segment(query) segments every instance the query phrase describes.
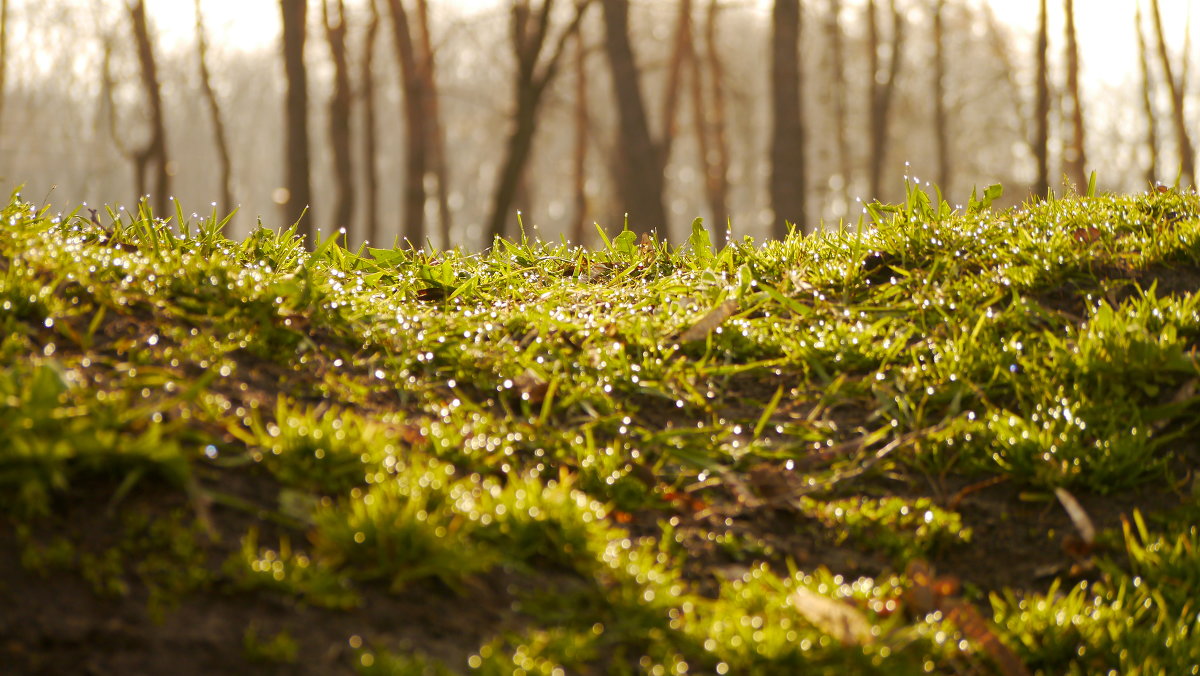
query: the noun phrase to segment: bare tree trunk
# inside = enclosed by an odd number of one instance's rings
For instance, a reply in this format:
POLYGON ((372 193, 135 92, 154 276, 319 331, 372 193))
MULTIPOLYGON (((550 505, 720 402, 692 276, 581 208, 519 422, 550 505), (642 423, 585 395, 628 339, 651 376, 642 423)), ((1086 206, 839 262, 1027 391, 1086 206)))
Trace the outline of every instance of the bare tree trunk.
MULTIPOLYGON (((513 0, 512 7, 510 31, 514 53, 530 46, 529 42, 541 36, 541 40, 545 40, 545 36, 541 34, 541 29, 550 29, 550 14, 544 13, 549 8, 544 4, 538 14, 534 14, 533 7, 529 0, 513 0)), ((508 209, 515 212, 519 237, 524 237, 524 221, 533 216, 533 186, 529 184, 529 163, 521 163, 520 172, 517 176, 516 190, 512 196, 512 203, 508 209)), ((529 155, 533 156, 533 141, 538 131, 533 127, 529 141, 529 155)), ((517 72, 517 78, 521 77, 523 73, 517 72)), ((513 230, 509 228, 510 235, 513 230)))
POLYGON ((306 246, 312 247, 315 239, 315 223, 312 212, 301 222, 306 210, 311 206, 310 160, 308 130, 308 107, 307 74, 304 60, 307 14, 306 0, 280 0, 282 16, 282 45, 287 85, 285 110, 286 130, 285 135, 286 199, 282 202, 283 216, 286 223, 299 223, 298 233, 304 237, 306 246))
POLYGON ((714 154, 711 149, 710 138, 712 134, 709 112, 710 106, 707 99, 704 84, 705 74, 694 44, 689 48, 688 61, 692 76, 691 83, 691 104, 699 157, 704 176, 706 198, 713 213, 714 220, 726 218, 726 210, 718 195, 714 193, 711 178, 714 164, 714 154))
POLYGON ((802 77, 799 53, 802 20, 799 0, 775 0, 772 21, 772 108, 773 130, 771 149, 772 168, 770 189, 773 213, 772 233, 779 240, 788 234, 788 221, 806 233, 807 223, 804 210, 805 174, 804 153, 805 149, 802 107, 802 77))
POLYGON ((572 228, 572 239, 576 244, 585 245, 588 238, 587 228, 588 210, 586 189, 589 121, 590 117, 588 112, 589 100, 588 82, 586 65, 587 47, 582 33, 576 32, 574 37, 575 47, 575 74, 574 139, 572 172, 575 213, 572 228))
POLYGON ((407 12, 401 0, 388 0, 391 13, 394 43, 401 72, 402 87, 404 92, 406 155, 401 231, 402 236, 414 246, 421 246, 425 236, 425 225, 424 220, 426 196, 424 182, 428 166, 428 132, 424 83, 416 57, 412 34, 407 12))
POLYGON ((155 211, 161 215, 166 213, 170 189, 165 123, 158 72, 146 18, 144 0, 138 0, 128 8, 139 61, 141 81, 150 109, 151 136, 145 147, 136 153, 137 171, 139 197, 146 194, 145 172, 152 168, 154 180, 152 203, 155 211))
MULTIPOLYGON (((134 154, 119 132, 114 91, 116 85, 111 66, 114 39, 112 35, 105 35, 102 39, 101 84, 101 114, 104 118, 109 136, 117 150, 122 156, 133 159, 134 154)), ((141 184, 140 177, 137 184, 141 184)))
POLYGON ((664 172, 670 161, 670 154, 673 141, 677 133, 677 117, 679 93, 681 88, 683 69, 688 48, 693 39, 692 32, 692 0, 679 0, 679 4, 673 48, 668 64, 668 73, 662 111, 663 117, 658 149, 660 166, 664 172))
MULTIPOLYGON (((506 236, 509 214, 521 191, 526 163, 531 152, 542 92, 548 83, 538 80, 538 60, 542 51, 548 27, 548 6, 553 4, 553 0, 545 0, 539 12, 539 18, 545 17, 546 21, 536 21, 537 28, 531 31, 528 26, 532 10, 527 3, 519 0, 513 4, 511 20, 513 46, 518 62, 515 83, 515 109, 513 119, 513 129, 509 136, 490 215, 488 235, 490 241, 506 236)), ((552 58, 553 67, 549 72, 557 71, 557 59, 552 58)))
POLYGON ((513 200, 513 207, 516 212, 519 236, 526 236, 525 225, 534 223, 534 215, 535 195, 530 179, 530 168, 528 163, 522 167, 513 200))
POLYGON ((1048 23, 1047 0, 1039 0, 1039 26, 1036 41, 1036 92, 1035 115, 1035 133, 1033 148, 1037 166, 1037 176, 1033 190, 1035 197, 1045 198, 1049 191, 1049 163, 1048 159, 1050 98, 1048 74, 1048 23))
POLYGON ((370 18, 367 26, 360 63, 360 83, 363 118, 362 122, 363 132, 362 154, 364 167, 364 175, 366 211, 363 236, 363 240, 379 246, 380 235, 378 206, 379 200, 378 155, 378 142, 376 118, 374 75, 374 58, 380 20, 379 8, 376 0, 367 0, 370 12, 370 18))
POLYGON ((868 155, 868 187, 871 199, 878 199, 878 183, 876 166, 877 156, 882 155, 876 132, 878 111, 877 107, 880 71, 880 58, 879 54, 881 47, 878 14, 875 0, 868 0, 866 8, 868 64, 867 74, 868 84, 868 136, 870 143, 868 155))
POLYGON ((1188 10, 1186 18, 1184 22, 1184 37, 1182 46, 1180 50, 1181 57, 1181 66, 1178 81, 1179 86, 1186 96, 1186 88, 1189 78, 1189 69, 1191 62, 1189 55, 1191 51, 1192 33, 1192 10, 1196 4, 1190 2, 1187 6, 1188 10))
POLYGON ((668 224, 663 203, 664 184, 663 175, 649 127, 639 81, 639 76, 630 41, 628 22, 629 0, 601 0, 605 21, 605 47, 612 75, 618 115, 618 158, 616 163, 617 185, 621 204, 634 231, 647 232, 657 229, 665 233, 668 224))
POLYGON ((1150 50, 1145 37, 1140 1, 1135 6, 1135 26, 1137 33, 1140 72, 1142 88, 1142 100, 1143 110, 1147 119, 1147 139, 1148 161, 1145 173, 1145 179, 1148 186, 1154 186, 1157 181, 1157 173, 1159 148, 1157 118, 1153 103, 1153 79, 1150 70, 1150 50))
POLYGON ((233 209, 234 203, 232 192, 232 164, 228 139, 218 100, 213 85, 207 58, 207 40, 200 0, 195 0, 194 7, 196 31, 199 79, 210 116, 218 155, 221 195, 220 212, 227 214, 233 209))
POLYGON ((445 147, 445 131, 440 110, 440 99, 436 83, 435 54, 430 30, 428 4, 427 0, 417 0, 418 24, 420 31, 421 57, 421 72, 424 89, 425 114, 430 133, 429 144, 429 158, 430 168, 436 179, 437 185, 436 197, 438 206, 439 228, 443 247, 449 249, 452 245, 452 215, 449 203, 449 167, 445 147))
MULTIPOLYGON (((717 40, 718 17, 721 7, 719 0, 710 0, 705 21, 705 61, 711 83, 711 102, 712 116, 705 128, 711 137, 712 158, 706 161, 706 186, 715 219, 728 225, 728 208, 730 153, 727 135, 726 92, 724 69, 717 40)), ((700 69, 698 63, 694 74, 700 78, 700 69)), ((702 105, 697 101, 697 108, 702 105)))
POLYGON ((932 14, 935 52, 934 67, 934 125, 937 162, 936 183, 944 193, 950 193, 951 167, 949 144, 950 137, 946 109, 947 90, 946 85, 946 66, 944 24, 945 0, 935 0, 932 14))
POLYGON ((550 16, 555 0, 544 0, 536 12, 528 0, 514 0, 511 17, 511 32, 513 45, 517 60, 514 95, 516 107, 513 117, 513 127, 507 142, 488 222, 488 240, 504 236, 509 213, 518 193, 527 161, 531 152, 539 107, 546 89, 556 74, 568 40, 576 33, 591 0, 580 0, 576 3, 573 20, 559 35, 555 43, 548 46, 550 27, 550 16))
POLYGON ((1074 14, 1074 0, 1064 0, 1067 79, 1066 95, 1068 103, 1072 130, 1071 140, 1064 157, 1065 169, 1069 180, 1073 182, 1077 190, 1083 190, 1088 182, 1086 170, 1085 135, 1084 117, 1079 82, 1079 57, 1074 14))
MULTIPOLYGON (((8 56, 8 0, 0 0, 0 123, 2 123, 3 117, 3 112, 6 96, 6 92, 8 56)), ((0 124, 0 130, 2 130, 2 124, 0 124)))
POLYGON ((705 19, 703 60, 695 40, 687 46, 686 65, 690 68, 692 77, 690 90, 693 121, 701 166, 703 170, 705 194, 714 223, 724 222, 728 229, 728 191, 729 153, 726 132, 725 116, 726 112, 724 70, 716 43, 719 6, 719 0, 710 0, 705 19), (704 86, 707 78, 710 87, 704 86))
POLYGON ((868 19, 868 33, 871 80, 870 125, 871 150, 869 164, 869 178, 870 198, 875 199, 880 197, 882 173, 887 154, 889 125, 892 100, 901 57, 901 51, 904 35, 904 21, 895 0, 890 1, 892 20, 892 38, 890 42, 888 69, 881 80, 879 52, 882 45, 879 33, 876 0, 869 0, 867 5, 868 19))
POLYGON ((334 164, 334 178, 336 186, 336 203, 332 227, 335 232, 340 227, 348 230, 352 227, 356 198, 356 188, 352 157, 351 121, 353 101, 349 66, 346 49, 346 35, 347 29, 344 0, 333 0, 336 11, 336 18, 330 7, 331 0, 322 0, 322 19, 334 67, 334 87, 328 105, 328 130, 334 164))
POLYGON ((1163 67, 1164 79, 1167 83, 1172 101, 1173 119, 1180 158, 1182 177, 1186 184, 1195 186, 1194 148, 1189 137, 1185 114, 1184 83, 1176 81, 1173 75, 1172 66, 1166 43, 1158 0, 1150 0, 1160 59, 1163 67))
POLYGON ((843 52, 843 36, 840 20, 842 6, 840 0, 830 0, 827 30, 830 42, 830 57, 832 61, 832 92, 836 148, 837 152, 837 169, 842 181, 839 198, 844 203, 848 203, 852 166, 848 139, 845 88, 845 60, 843 52))

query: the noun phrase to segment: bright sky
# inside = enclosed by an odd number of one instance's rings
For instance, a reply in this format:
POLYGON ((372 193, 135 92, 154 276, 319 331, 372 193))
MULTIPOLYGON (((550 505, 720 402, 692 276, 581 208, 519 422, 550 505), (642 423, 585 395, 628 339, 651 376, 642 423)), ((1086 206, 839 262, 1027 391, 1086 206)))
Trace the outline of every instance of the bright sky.
MULTIPOLYGON (((1139 69, 1135 28, 1135 7, 1141 2, 1147 27, 1150 15, 1148 2, 1124 0, 1076 0, 1075 7, 1077 33, 1080 44, 1082 77, 1085 81, 1118 83, 1136 73, 1139 69)), ((1024 27, 1031 33, 1036 29, 1039 1, 1035 0, 988 0, 1000 17, 1011 24, 1024 27)), ((1186 22, 1193 19, 1188 0, 1159 0, 1168 43, 1178 47, 1182 45, 1186 22)), ((1051 49, 1062 49, 1063 22, 1062 3, 1050 0, 1051 49)))
MULTIPOLYGON (((1084 80, 1093 84, 1120 82, 1135 73, 1137 68, 1136 39, 1132 29, 1136 2, 1129 0, 1078 0, 1076 8, 1084 80)), ((277 0, 203 0, 210 40, 228 47, 238 45, 250 48, 274 42, 278 36, 279 12, 277 0)), ((193 24, 192 3, 179 0, 156 0, 149 5, 156 24, 169 41, 189 42, 193 24)), ((1036 27, 1038 0, 980 0, 990 4, 1001 19, 1030 32, 1036 27)), ((1164 23, 1176 45, 1182 43, 1183 27, 1190 17, 1189 0, 1160 0, 1164 16, 1164 23)), ((467 10, 486 9, 500 4, 500 0, 432 0, 433 8, 450 5, 467 10)), ((1050 1, 1052 42, 1061 45, 1062 25, 1062 2, 1050 1)), ((764 12, 771 0, 759 0, 764 12)), ((310 1, 314 12, 319 3, 310 1)))
MULTIPOLYGON (((202 0, 206 24, 211 42, 252 48, 275 42, 278 38, 280 18, 279 0, 202 0)), ((171 40, 172 37, 186 41, 190 41, 195 19, 192 2, 181 0, 151 0, 147 6, 155 26, 171 40)), ((431 0, 431 10, 436 11, 439 6, 452 6, 466 10, 486 9, 498 5, 497 0, 431 0)), ((309 0, 309 13, 320 12, 320 0, 309 0)), ((353 7, 359 4, 358 0, 347 0, 347 4, 353 7)), ((386 1, 378 3, 382 11, 386 12, 386 1)))

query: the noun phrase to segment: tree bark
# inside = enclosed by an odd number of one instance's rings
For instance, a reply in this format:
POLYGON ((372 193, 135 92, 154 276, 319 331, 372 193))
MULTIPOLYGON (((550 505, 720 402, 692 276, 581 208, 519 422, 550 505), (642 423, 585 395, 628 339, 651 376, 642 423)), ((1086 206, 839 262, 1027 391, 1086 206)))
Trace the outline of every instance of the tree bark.
POLYGON ((1144 176, 1148 187, 1157 184, 1158 151, 1159 145, 1157 119, 1153 103, 1153 80, 1150 68, 1150 51, 1143 28, 1143 22, 1140 1, 1135 6, 1135 27, 1137 34, 1139 57, 1139 66, 1142 89, 1142 105, 1147 121, 1147 139, 1148 161, 1144 176))
POLYGON ((666 86, 663 100, 661 134, 658 145, 659 162, 664 173, 670 161, 670 155, 673 141, 677 133, 679 91, 682 85, 682 78, 688 47, 693 42, 692 29, 692 0, 679 0, 679 5, 672 51, 669 60, 666 86))
POLYGON ((827 30, 830 46, 830 56, 832 63, 832 99, 836 148, 837 155, 836 166, 841 179, 841 186, 839 198, 843 204, 848 204, 852 167, 847 129, 845 60, 843 50, 843 36, 840 20, 842 6, 840 0, 830 0, 827 30))
POLYGON ((586 63, 587 47, 582 33, 576 32, 574 37, 575 47, 575 91, 573 155, 572 171, 574 204, 575 211, 572 223, 572 242, 583 246, 589 238, 587 233, 588 205, 586 190, 588 145, 590 116, 588 111, 589 103, 589 93, 586 63))
POLYGON ((234 206, 232 191, 232 164, 228 138, 219 103, 213 85, 207 57, 208 46, 201 7, 201 0, 195 0, 194 9, 196 24, 198 71, 202 91, 210 116, 218 156, 221 199, 219 211, 225 214, 230 213, 234 206))
POLYGON ((789 222, 802 232, 807 232, 807 222, 804 211, 804 194, 805 190, 804 131, 801 98, 802 77, 799 50, 802 22, 799 0, 775 0, 772 19, 772 110, 773 130, 771 148, 772 167, 770 185, 770 198, 773 211, 772 234, 782 240, 788 233, 789 222))
POLYGON ((1048 75, 1048 23, 1047 0, 1039 0, 1039 24, 1036 42, 1036 81, 1035 124, 1033 147, 1037 168, 1036 181, 1033 190, 1035 197, 1044 198, 1048 196, 1049 188, 1049 126, 1050 96, 1048 75))
POLYGON ((356 186, 353 168, 352 153, 351 122, 353 99, 346 45, 347 27, 344 0, 322 0, 322 19, 334 69, 334 88, 328 103, 328 130, 334 165, 334 179, 336 187, 336 197, 333 224, 333 230, 352 227, 356 198, 356 186))
POLYGON ((424 90, 425 115, 431 135, 429 139, 429 158, 430 168, 436 179, 436 198, 438 206, 439 228, 443 248, 449 248, 453 245, 452 236, 452 215, 449 203, 449 164, 445 148, 445 131, 440 109, 440 99, 436 82, 435 52, 430 29, 428 4, 427 0, 417 0, 418 25, 420 30, 421 60, 421 72, 424 90))
POLYGON ((365 204, 366 212, 364 222, 363 240, 378 246, 380 237, 378 205, 379 200, 378 151, 378 140, 375 103, 376 103, 374 80, 374 59, 380 21, 380 16, 377 0, 367 0, 370 16, 367 26, 360 59, 360 90, 362 106, 362 158, 364 170, 365 204))
MULTIPOLYGON (((718 18, 721 7, 719 0, 710 0, 705 19, 705 61, 711 85, 711 117, 705 125, 705 133, 711 137, 709 145, 713 156, 705 160, 706 189, 716 222, 729 225, 728 208, 730 153, 727 135, 726 93, 725 74, 717 39, 718 18)), ((704 107, 703 102, 698 98, 694 100, 696 109, 704 107)), ((700 79, 700 68, 698 63, 695 72, 696 78, 700 79)))
POLYGON ((387 0, 391 11, 393 39, 401 74, 402 87, 404 92, 406 155, 401 231, 402 236, 413 246, 421 246, 425 237, 425 209, 426 195, 424 182, 428 167, 428 136, 429 128, 427 124, 424 80, 417 59, 408 14, 401 0, 387 0))
POLYGON ((945 0, 935 0, 932 14, 935 52, 934 67, 934 126, 937 160, 936 183, 945 195, 951 191, 950 183, 951 179, 950 138, 947 113, 946 65, 944 25, 945 0))
POLYGON ((895 0, 891 0, 890 7, 892 18, 892 37, 889 44, 889 57, 887 73, 881 73, 879 53, 881 47, 876 4, 875 0, 869 0, 867 7, 870 75, 871 79, 870 126, 871 149, 869 164, 869 181, 870 197, 877 200, 880 196, 882 175, 889 145, 888 134, 892 100, 899 67, 904 36, 904 21, 895 0))
POLYGON ((299 223, 297 233, 303 236, 306 246, 312 248, 315 238, 314 218, 311 209, 310 157, 308 131, 308 104, 307 75, 304 57, 307 23, 307 0, 280 0, 282 16, 282 45, 287 85, 285 109, 285 136, 286 198, 282 203, 283 217, 286 223, 299 223))
POLYGON ((725 223, 728 228, 728 186, 729 155, 725 119, 725 94, 724 69, 716 43, 719 6, 718 0, 710 0, 704 26, 704 52, 702 61, 695 45, 690 46, 687 55, 692 74, 691 101, 695 131, 704 179, 705 195, 715 223, 725 223), (706 75, 710 87, 705 87, 706 75))
POLYGON ((1084 118, 1079 80, 1079 70, 1080 66, 1074 14, 1074 0, 1064 0, 1067 80, 1067 99, 1072 131, 1071 139, 1064 157, 1065 169, 1069 180, 1073 182, 1077 190, 1084 190, 1088 182, 1086 171, 1085 132, 1084 118))
POLYGON ((116 149, 122 156, 132 159, 134 154, 119 132, 119 128, 114 90, 116 85, 112 71, 111 64, 115 40, 110 34, 102 37, 101 82, 101 113, 105 120, 108 133, 116 149))
POLYGON ((618 115, 618 155, 615 166, 619 199, 632 230, 645 233, 656 229, 665 233, 667 224, 663 200, 664 184, 663 175, 649 127, 644 103, 639 83, 639 76, 629 36, 628 18, 629 0, 601 0, 605 22, 605 48, 612 76, 618 115))
MULTIPOLYGON (((544 30, 548 31, 550 24, 550 15, 545 11, 550 8, 544 4, 541 10, 535 14, 531 0, 514 0, 511 13, 510 33, 515 53, 530 49, 533 41, 546 39, 544 30)), ((530 169, 527 161, 521 165, 518 171, 516 183, 509 210, 515 212, 518 237, 525 237, 525 220, 533 217, 533 191, 529 178, 530 169)), ((532 156, 532 145, 536 137, 537 130, 536 125, 528 128, 530 148, 527 152, 532 156)), ((521 78, 524 71, 519 65, 516 77, 521 78)), ((513 228, 508 227, 505 235, 514 235, 513 228)), ((520 84, 515 88, 520 92, 520 84)), ((522 107, 518 101, 518 110, 522 107)), ((524 107, 528 110, 528 102, 524 107)), ((519 63, 521 55, 517 56, 519 63)))
POLYGON ((1191 60, 1188 56, 1191 52, 1192 32, 1192 11, 1195 6, 1194 3, 1189 3, 1187 16, 1184 22, 1184 39, 1179 53, 1182 55, 1180 73, 1177 81, 1186 100, 1186 87, 1189 80, 1189 71, 1191 60))
POLYGON ((692 73, 691 86, 691 103, 693 114, 693 120, 700 162, 704 177, 705 194, 714 220, 725 219, 727 213, 722 195, 715 191, 711 177, 714 171, 715 154, 711 147, 712 126, 709 116, 711 108, 705 88, 705 70, 702 66, 695 44, 689 48, 688 63, 692 73))
POLYGON ((2 130, 2 126, 4 106, 6 99, 6 92, 8 61, 8 0, 0 0, 0 130, 2 130))
POLYGON ((150 201, 154 209, 160 216, 167 213, 167 203, 170 196, 170 181, 164 113, 156 61, 146 19, 144 0, 138 0, 128 7, 139 62, 141 83, 149 106, 151 131, 150 138, 145 146, 135 154, 135 174, 139 199, 146 194, 147 171, 153 171, 153 193, 150 201))
POLYGON ((550 32, 550 15, 555 0, 544 0, 536 12, 527 0, 514 0, 510 24, 513 47, 517 60, 514 88, 515 109, 512 124, 498 178, 488 223, 488 236, 490 241, 504 236, 510 210, 517 196, 526 164, 532 148, 538 112, 545 90, 556 75, 567 41, 576 33, 591 0, 579 0, 576 4, 572 22, 561 32, 545 56, 550 32))
POLYGON ((1163 69, 1164 79, 1168 86, 1172 102, 1172 110, 1180 161, 1182 179, 1189 185, 1195 186, 1194 148, 1189 135, 1185 114, 1184 83, 1175 81, 1171 61, 1166 43, 1158 0, 1150 0, 1152 19, 1156 31, 1159 56, 1163 69))

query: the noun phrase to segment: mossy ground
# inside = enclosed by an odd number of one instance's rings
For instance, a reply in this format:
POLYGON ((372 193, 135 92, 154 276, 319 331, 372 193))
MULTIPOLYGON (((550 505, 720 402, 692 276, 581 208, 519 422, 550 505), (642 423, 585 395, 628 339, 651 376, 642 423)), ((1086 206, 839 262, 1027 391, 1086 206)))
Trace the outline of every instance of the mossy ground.
POLYGON ((498 242, 487 254, 390 249, 349 252, 331 238, 307 253, 290 231, 258 230, 242 242, 223 238, 217 217, 110 213, 105 226, 13 199, 0 223, 0 660, 11 673, 245 673, 831 673, 1196 673, 1200 649, 1196 420, 1200 420, 1200 198, 1175 191, 1063 198, 998 213, 976 200, 956 210, 913 187, 904 206, 871 205, 870 223, 838 233, 766 243, 732 241, 715 248, 700 223, 682 247, 625 232, 594 251, 545 242, 498 242))

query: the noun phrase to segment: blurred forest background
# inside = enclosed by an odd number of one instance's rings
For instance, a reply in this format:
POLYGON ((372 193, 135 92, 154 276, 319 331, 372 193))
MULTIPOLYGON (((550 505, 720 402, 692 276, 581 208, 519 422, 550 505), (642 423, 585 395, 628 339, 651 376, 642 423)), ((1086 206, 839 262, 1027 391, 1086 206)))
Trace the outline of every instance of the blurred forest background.
POLYGON ((1190 0, 529 0, 0 0, 0 178, 32 201, 64 207, 147 196, 158 214, 172 213, 171 196, 191 211, 239 209, 231 234, 292 223, 308 204, 301 230, 347 228, 350 246, 408 239, 419 245, 486 247, 494 234, 516 234, 518 220, 544 238, 592 242, 595 221, 615 233, 628 213, 630 228, 680 238, 693 217, 731 226, 732 235, 778 236, 790 221, 806 231, 858 220, 864 200, 901 200, 906 176, 938 184, 951 202, 964 201, 973 186, 1002 182, 1009 202, 1085 184, 1095 169, 1102 189, 1138 190, 1155 181, 1193 185, 1197 99, 1190 0))

